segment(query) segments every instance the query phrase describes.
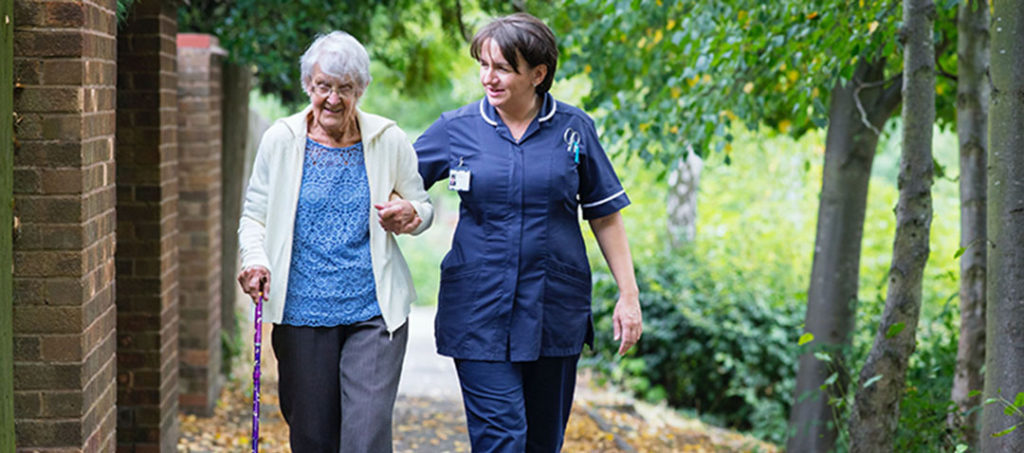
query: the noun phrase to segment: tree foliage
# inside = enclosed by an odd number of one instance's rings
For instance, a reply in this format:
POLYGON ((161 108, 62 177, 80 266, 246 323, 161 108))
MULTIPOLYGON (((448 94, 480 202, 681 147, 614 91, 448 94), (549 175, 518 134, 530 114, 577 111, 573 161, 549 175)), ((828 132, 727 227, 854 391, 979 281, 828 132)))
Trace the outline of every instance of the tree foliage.
POLYGON ((279 95, 285 103, 293 104, 304 100, 300 85, 299 57, 316 35, 336 30, 344 30, 359 39, 367 48, 373 60, 381 63, 397 76, 388 78, 388 87, 412 96, 419 96, 434 88, 448 84, 452 61, 460 56, 456 51, 471 33, 471 25, 464 20, 480 11, 504 11, 508 6, 493 0, 483 0, 476 4, 465 5, 461 0, 442 0, 438 2, 417 2, 413 0, 354 0, 336 1, 314 0, 192 0, 179 8, 179 26, 181 30, 214 34, 227 51, 230 60, 253 67, 260 91, 279 95))
MULTIPOLYGON (((890 74, 896 75, 901 64, 897 36, 900 17, 899 2, 873 2, 862 0, 824 0, 767 2, 747 1, 725 2, 670 0, 572 0, 567 6, 548 11, 564 42, 564 75, 584 74, 593 86, 584 108, 605 110, 604 124, 611 141, 626 140, 630 152, 646 159, 669 161, 681 155, 687 142, 702 155, 709 150, 730 150, 731 128, 736 123, 754 130, 763 124, 778 132, 797 136, 827 124, 829 93, 836 84, 849 82, 859 59, 887 59, 890 74)), ((945 38, 955 37, 955 0, 946 0, 943 10, 945 38)), ((936 89, 950 107, 939 111, 941 119, 951 119, 955 92, 947 82, 936 89)), ((950 67, 956 46, 943 56, 943 67, 950 67)))

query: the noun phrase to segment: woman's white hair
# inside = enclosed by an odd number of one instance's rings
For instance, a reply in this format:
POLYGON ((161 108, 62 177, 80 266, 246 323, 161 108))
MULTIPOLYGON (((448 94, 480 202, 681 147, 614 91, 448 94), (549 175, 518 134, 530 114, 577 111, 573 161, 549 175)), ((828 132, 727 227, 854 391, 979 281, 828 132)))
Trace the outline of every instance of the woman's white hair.
POLYGON ((301 75, 301 81, 303 89, 307 94, 311 94, 312 75, 314 67, 319 65, 320 71, 329 76, 341 79, 351 79, 361 93, 365 90, 371 80, 369 68, 370 64, 368 53, 360 42, 348 33, 341 31, 334 31, 325 35, 319 35, 316 39, 307 49, 300 59, 301 75))

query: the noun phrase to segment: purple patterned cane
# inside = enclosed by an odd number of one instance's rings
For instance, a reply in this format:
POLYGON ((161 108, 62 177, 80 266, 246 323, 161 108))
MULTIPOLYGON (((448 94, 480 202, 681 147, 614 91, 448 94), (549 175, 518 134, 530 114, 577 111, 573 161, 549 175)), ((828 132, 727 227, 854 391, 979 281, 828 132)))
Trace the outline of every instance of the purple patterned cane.
POLYGON ((265 283, 261 278, 259 295, 255 311, 254 355, 255 361, 253 376, 253 407, 252 430, 252 449, 253 453, 258 453, 259 449, 259 424, 260 402, 260 374, 262 315, 262 305, 264 298, 263 288, 265 283))

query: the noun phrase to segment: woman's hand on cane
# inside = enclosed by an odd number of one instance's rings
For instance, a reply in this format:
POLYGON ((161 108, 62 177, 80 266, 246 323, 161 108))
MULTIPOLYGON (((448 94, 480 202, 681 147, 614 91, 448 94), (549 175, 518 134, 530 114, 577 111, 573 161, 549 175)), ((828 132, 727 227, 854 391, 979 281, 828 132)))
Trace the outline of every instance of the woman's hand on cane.
POLYGON ((254 266, 245 269, 240 272, 237 279, 243 291, 251 297, 254 304, 258 300, 261 290, 266 298, 270 291, 270 272, 264 266, 254 266))

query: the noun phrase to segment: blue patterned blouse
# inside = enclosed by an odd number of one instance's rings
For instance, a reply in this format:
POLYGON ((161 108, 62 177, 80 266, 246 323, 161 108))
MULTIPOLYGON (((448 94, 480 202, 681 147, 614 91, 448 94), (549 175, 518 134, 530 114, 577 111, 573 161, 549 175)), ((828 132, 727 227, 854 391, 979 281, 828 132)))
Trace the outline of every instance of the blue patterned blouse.
POLYGON ((381 311, 376 297, 369 243, 369 225, 370 197, 362 143, 344 148, 330 148, 307 138, 299 198, 296 212, 288 290, 286 297, 282 324, 297 326, 333 326, 358 323, 380 315, 381 311))

